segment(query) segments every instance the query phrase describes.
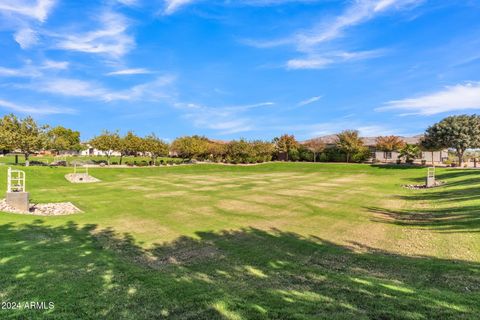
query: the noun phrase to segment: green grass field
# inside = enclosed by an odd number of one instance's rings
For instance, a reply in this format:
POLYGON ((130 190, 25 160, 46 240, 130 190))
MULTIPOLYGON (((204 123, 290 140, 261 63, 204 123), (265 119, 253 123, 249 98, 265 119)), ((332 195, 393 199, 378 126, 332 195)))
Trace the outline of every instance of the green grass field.
MULTIPOLYGON (((444 186, 427 190, 407 190, 400 185, 422 182, 427 169, 398 167, 334 164, 273 163, 255 166, 196 165, 157 168, 93 169, 89 173, 103 181, 96 184, 71 184, 63 178, 70 168, 26 167, 28 188, 33 202, 73 202, 85 213, 61 217, 41 217, 0 213, 0 301, 51 301, 56 304, 54 310, 0 310, 1 319, 154 319, 158 318, 179 319, 479 319, 480 313, 480 172, 472 170, 438 169, 437 177, 447 182, 444 186)), ((1 189, 6 190, 6 165, 0 168, 1 189)))

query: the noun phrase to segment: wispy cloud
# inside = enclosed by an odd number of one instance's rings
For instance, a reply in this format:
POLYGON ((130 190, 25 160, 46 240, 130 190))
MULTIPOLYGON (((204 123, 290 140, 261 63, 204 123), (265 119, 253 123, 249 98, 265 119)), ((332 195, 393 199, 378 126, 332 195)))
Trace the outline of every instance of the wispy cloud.
POLYGON ((69 63, 65 61, 61 61, 45 60, 42 64, 38 65, 28 64, 23 66, 19 68, 8 68, 0 66, 0 77, 39 77, 43 75, 46 70, 63 70, 68 69, 69 63))
POLYGON ((198 0, 164 0, 165 4, 165 7, 163 12, 165 15, 169 15, 172 14, 182 7, 195 2, 198 0))
POLYGON ((362 51, 340 50, 326 50, 320 46, 325 43, 330 42, 345 35, 346 30, 371 20, 380 15, 390 11, 400 10, 407 7, 421 3, 423 0, 356 0, 340 14, 334 17, 324 19, 317 25, 307 31, 299 31, 290 36, 277 39, 259 40, 244 40, 243 42, 248 45, 260 48, 266 48, 289 45, 293 46, 299 52, 304 56, 294 58, 287 61, 285 65, 287 69, 320 69, 333 64, 367 59, 381 56, 386 52, 383 50, 368 50, 362 51))
POLYGON ((404 115, 433 115, 441 113, 466 110, 471 110, 480 109, 480 83, 475 83, 460 84, 453 86, 449 86, 440 91, 412 98, 408 98, 400 100, 395 100, 387 102, 385 106, 376 109, 377 111, 396 110, 400 110, 404 112, 404 115))
POLYGON ((387 50, 367 50, 369 51, 343 52, 328 52, 322 55, 316 54, 311 54, 301 58, 292 59, 286 62, 286 69, 322 69, 334 64, 357 61, 369 59, 379 57, 383 55, 387 50))
POLYGON ((144 68, 132 68, 130 69, 124 69, 111 72, 107 73, 106 75, 112 76, 115 75, 129 75, 144 74, 148 74, 153 73, 149 70, 144 68))
POLYGON ((44 106, 37 106, 39 105, 31 106, 26 106, 18 104, 8 101, 0 99, 0 107, 8 109, 12 111, 27 114, 49 115, 54 114, 70 114, 75 113, 75 110, 68 108, 63 108, 44 106))
POLYGON ((105 11, 99 18, 100 27, 95 30, 91 31, 74 33, 70 32, 65 32, 61 34, 52 34, 58 39, 55 46, 61 49, 81 52, 107 55, 116 58, 123 56, 135 47, 135 41, 133 37, 126 32, 129 26, 128 19, 121 14, 110 11, 105 11))
POLYGON ((15 41, 19 44, 22 49, 27 49, 38 43, 38 25, 44 23, 47 19, 53 8, 57 0, 0 0, 0 17, 2 20, 2 27, 15 31, 13 35, 15 41))
POLYGON ((306 33, 301 33, 296 36, 294 41, 301 48, 306 49, 324 42, 332 40, 341 36, 346 29, 368 21, 385 12, 392 9, 393 10, 402 8, 408 5, 417 4, 423 0, 357 0, 341 14, 329 21, 324 21, 306 33))
POLYGON ((48 15, 56 2, 55 0, 39 0, 35 1, 21 0, 2 0, 0 3, 0 12, 15 14, 38 20, 38 21, 43 22, 47 19, 48 15))
POLYGON ((112 90, 105 87, 100 83, 96 82, 77 79, 65 78, 51 78, 40 81, 33 86, 28 87, 31 89, 56 95, 60 95, 74 97, 90 98, 107 102, 114 101, 158 101, 169 98, 172 94, 172 90, 168 86, 175 81, 175 77, 167 75, 159 77, 153 81, 133 86, 123 90, 112 90))
POLYGON ((185 118, 186 118, 192 121, 194 126, 199 128, 219 131, 219 134, 224 135, 250 131, 255 130, 255 120, 249 117, 246 113, 248 110, 265 107, 270 107, 276 104, 272 102, 263 102, 254 104, 232 106, 216 107, 211 107, 195 104, 176 103, 175 105, 178 109, 182 109, 185 113, 185 118))
POLYGON ((19 30, 14 34, 14 38, 17 43, 19 44, 22 49, 26 49, 31 47, 37 43, 38 41, 38 35, 36 31, 28 27, 19 30))
POLYGON ((323 97, 321 96, 315 96, 313 97, 312 97, 308 99, 302 101, 297 104, 299 106, 303 106, 311 104, 318 101, 323 97))

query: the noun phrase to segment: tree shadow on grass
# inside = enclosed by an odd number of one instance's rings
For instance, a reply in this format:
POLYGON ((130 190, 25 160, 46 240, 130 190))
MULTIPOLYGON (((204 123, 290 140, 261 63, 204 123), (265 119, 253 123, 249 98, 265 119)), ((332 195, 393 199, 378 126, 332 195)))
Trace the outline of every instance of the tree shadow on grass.
POLYGON ((411 226, 420 227, 441 232, 480 232, 480 172, 473 170, 450 170, 437 175, 437 180, 447 180, 446 184, 436 188, 420 190, 411 190, 401 195, 396 195, 395 198, 405 200, 407 209, 372 207, 365 208, 375 215, 373 221, 380 222, 389 223, 402 226, 411 226), (415 205, 419 203, 428 205, 421 208, 415 205))
POLYGON ((458 233, 461 232, 480 232, 480 207, 477 205, 468 206, 464 205, 439 209, 417 210, 398 210, 375 207, 369 207, 367 209, 376 216, 372 220, 376 222, 389 223, 401 226, 409 226, 422 227, 426 229, 442 232, 458 233))
POLYGON ((39 220, 34 223, 22 225, 7 224, 0 226, 0 296, 2 301, 54 301, 54 310, 0 310, 0 316, 4 319, 36 318, 71 319, 283 319, 471 319, 480 317, 480 265, 476 263, 396 255, 365 247, 359 252, 349 247, 338 246, 322 239, 274 230, 268 232, 251 228, 235 231, 213 232, 198 232, 195 237, 182 237, 173 242, 155 245, 148 249, 140 248, 129 234, 118 235, 112 229, 100 230, 93 225, 80 227, 72 223, 56 227, 48 226, 39 220))

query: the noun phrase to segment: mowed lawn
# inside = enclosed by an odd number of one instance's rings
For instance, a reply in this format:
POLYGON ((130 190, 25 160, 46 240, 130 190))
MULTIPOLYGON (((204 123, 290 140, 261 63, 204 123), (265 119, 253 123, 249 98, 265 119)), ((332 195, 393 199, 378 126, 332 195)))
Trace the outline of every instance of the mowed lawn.
MULTIPOLYGON (((181 319, 480 319, 480 170, 437 169, 438 178, 447 182, 444 186, 428 190, 408 190, 400 185, 422 183, 427 169, 361 165, 290 163, 274 163, 254 166, 195 165, 157 168, 92 169, 91 174, 103 181, 96 184, 73 185, 63 178, 72 169, 39 167, 22 168, 27 172, 27 187, 33 202, 72 202, 85 212, 81 214, 61 217, 41 217, 0 213, 0 301, 51 301, 56 304, 54 310, 0 310, 1 319, 154 319, 158 318, 181 319)), ((1 189, 6 190, 6 165, 0 168, 1 189)))

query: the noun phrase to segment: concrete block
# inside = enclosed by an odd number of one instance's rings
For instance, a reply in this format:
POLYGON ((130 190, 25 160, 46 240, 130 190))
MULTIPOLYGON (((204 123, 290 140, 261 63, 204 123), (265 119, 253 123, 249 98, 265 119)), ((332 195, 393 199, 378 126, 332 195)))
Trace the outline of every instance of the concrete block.
POLYGON ((426 182, 426 187, 428 188, 435 187, 436 184, 435 177, 427 177, 426 182))
POLYGON ((6 197, 6 203, 10 206, 18 210, 24 211, 27 212, 29 211, 29 193, 27 192, 7 192, 6 197))

